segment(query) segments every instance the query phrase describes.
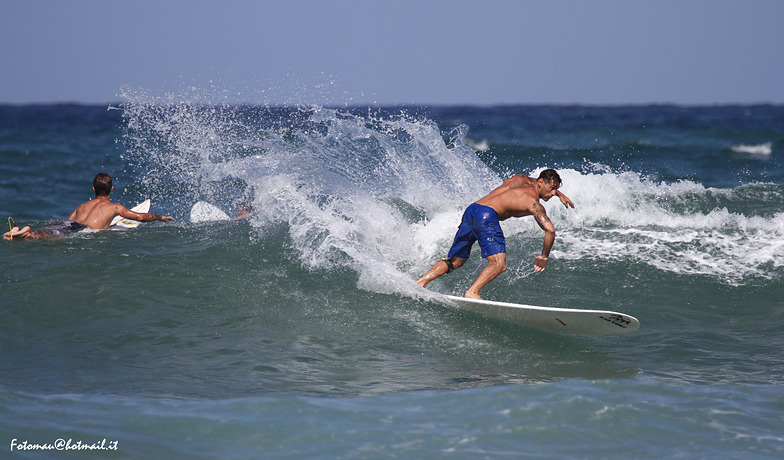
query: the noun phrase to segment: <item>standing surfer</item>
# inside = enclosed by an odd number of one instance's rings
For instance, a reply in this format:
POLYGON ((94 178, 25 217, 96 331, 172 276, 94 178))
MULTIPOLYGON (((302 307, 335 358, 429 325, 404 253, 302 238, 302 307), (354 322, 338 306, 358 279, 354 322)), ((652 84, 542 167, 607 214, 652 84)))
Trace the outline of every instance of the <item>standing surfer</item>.
POLYGON ((539 271, 545 270, 548 259, 555 237, 555 227, 548 217, 540 199, 547 201, 554 196, 558 196, 564 206, 574 208, 573 202, 558 190, 562 182, 557 172, 552 169, 545 169, 536 180, 520 173, 508 179, 487 195, 469 206, 464 213, 452 246, 447 256, 436 264, 416 282, 423 287, 433 280, 462 266, 470 256, 471 248, 475 242, 479 242, 482 257, 487 259, 489 265, 483 269, 474 283, 464 295, 468 298, 480 299, 479 291, 507 269, 505 239, 499 223, 511 217, 522 217, 532 215, 538 224, 545 232, 543 249, 541 254, 535 257, 534 270, 539 271))

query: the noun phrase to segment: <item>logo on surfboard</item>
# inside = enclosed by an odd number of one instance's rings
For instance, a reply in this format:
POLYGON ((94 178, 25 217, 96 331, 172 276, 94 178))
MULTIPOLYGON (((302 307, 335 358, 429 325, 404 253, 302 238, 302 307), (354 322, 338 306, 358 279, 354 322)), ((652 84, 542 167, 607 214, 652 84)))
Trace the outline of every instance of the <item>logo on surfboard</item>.
POLYGON ((599 317, 604 320, 623 328, 626 328, 631 322, 631 320, 624 317, 624 316, 616 314, 611 314, 609 315, 600 315, 599 317))

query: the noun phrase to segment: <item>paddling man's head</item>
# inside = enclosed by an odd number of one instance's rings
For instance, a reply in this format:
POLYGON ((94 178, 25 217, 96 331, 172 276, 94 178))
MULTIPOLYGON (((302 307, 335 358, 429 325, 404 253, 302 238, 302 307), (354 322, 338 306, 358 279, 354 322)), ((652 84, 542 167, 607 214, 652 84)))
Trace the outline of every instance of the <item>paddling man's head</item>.
POLYGON ((93 186, 96 196, 109 196, 113 189, 112 180, 108 174, 104 173, 100 173, 95 176, 93 186))

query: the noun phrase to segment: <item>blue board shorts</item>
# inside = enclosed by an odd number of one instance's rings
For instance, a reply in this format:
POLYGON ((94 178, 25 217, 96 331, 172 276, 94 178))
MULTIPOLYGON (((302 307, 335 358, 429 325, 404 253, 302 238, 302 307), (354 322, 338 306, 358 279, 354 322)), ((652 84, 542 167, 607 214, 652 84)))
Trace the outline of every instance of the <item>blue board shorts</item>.
POLYGON ((505 238, 501 229, 498 214, 493 208, 475 203, 473 203, 465 210, 452 246, 448 254, 448 258, 457 257, 468 259, 474 242, 478 242, 481 249, 481 254, 483 258, 496 254, 506 252, 505 243, 505 238))

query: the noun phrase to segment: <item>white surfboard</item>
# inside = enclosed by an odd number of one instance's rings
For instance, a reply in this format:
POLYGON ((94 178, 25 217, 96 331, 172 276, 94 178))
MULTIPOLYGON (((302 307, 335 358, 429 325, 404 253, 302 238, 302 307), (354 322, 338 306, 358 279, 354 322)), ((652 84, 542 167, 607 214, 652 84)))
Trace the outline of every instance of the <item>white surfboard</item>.
MULTIPOLYGON (((110 224, 109 229, 128 229, 137 227, 141 222, 129 219, 125 219, 120 216, 116 216, 110 224)), ((148 199, 129 210, 140 213, 148 213, 150 209, 151 205, 150 199, 148 199)))
POLYGON ((214 221, 230 220, 231 218, 223 211, 219 208, 207 202, 201 201, 195 203, 191 210, 190 217, 190 222, 195 223, 214 221))
POLYGON ((640 324, 637 319, 627 314, 611 311, 561 308, 534 306, 484 300, 477 300, 460 297, 445 295, 445 302, 458 308, 492 318, 538 329, 567 334, 592 335, 618 335, 631 333, 639 329, 640 324))

